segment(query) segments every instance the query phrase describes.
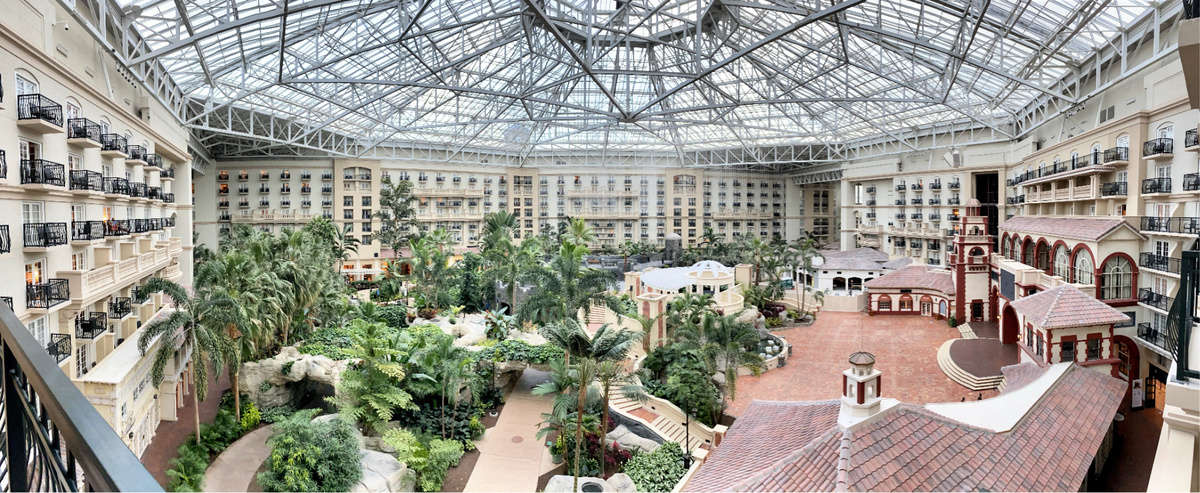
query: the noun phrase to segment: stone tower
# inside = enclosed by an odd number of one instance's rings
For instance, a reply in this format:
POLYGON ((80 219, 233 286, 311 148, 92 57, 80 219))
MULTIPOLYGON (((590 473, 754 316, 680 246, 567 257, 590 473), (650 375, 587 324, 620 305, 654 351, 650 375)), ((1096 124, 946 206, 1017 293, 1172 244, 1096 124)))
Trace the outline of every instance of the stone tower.
POLYGON ((954 315, 956 322, 984 321, 990 318, 990 301, 988 295, 990 271, 990 260, 993 249, 992 237, 988 233, 988 221, 982 210, 980 202, 972 197, 966 204, 964 213, 959 220, 958 230, 953 239, 954 249, 949 262, 955 284, 955 298, 954 315))

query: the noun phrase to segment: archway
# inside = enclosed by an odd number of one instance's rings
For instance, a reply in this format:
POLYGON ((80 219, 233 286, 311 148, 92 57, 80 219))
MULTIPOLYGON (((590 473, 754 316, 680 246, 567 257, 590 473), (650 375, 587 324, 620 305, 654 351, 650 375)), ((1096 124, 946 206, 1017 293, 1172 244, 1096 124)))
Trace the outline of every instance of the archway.
MULTIPOLYGON (((1127 385, 1125 405, 1132 408, 1132 386, 1134 381, 1140 380, 1140 353, 1137 344, 1127 336, 1121 335, 1114 335, 1111 341, 1115 344, 1114 355, 1118 360, 1118 364, 1114 368, 1114 376, 1127 380, 1127 385)), ((1137 403, 1141 407, 1141 403, 1137 403)))
POLYGON ((833 280, 833 289, 835 292, 840 291, 845 291, 847 284, 845 278, 841 277, 835 277, 833 280))
POLYGON ((853 294, 854 291, 862 292, 862 286, 863 282, 861 278, 854 277, 849 278, 848 286, 851 293, 848 294, 853 294))
POLYGON ((1005 344, 1014 344, 1017 342, 1019 327, 1020 326, 1017 314, 1011 304, 1006 304, 1003 310, 1001 320, 1001 342, 1005 344))

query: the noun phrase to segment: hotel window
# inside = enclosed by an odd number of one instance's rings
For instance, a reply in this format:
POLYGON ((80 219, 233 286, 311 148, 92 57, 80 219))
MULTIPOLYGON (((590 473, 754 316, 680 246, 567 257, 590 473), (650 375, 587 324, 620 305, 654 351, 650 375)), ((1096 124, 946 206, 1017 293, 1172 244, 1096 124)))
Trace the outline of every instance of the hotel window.
POLYGON ((1066 247, 1063 245, 1059 245, 1055 250, 1054 259, 1053 274, 1060 276, 1069 281, 1070 278, 1068 274, 1069 258, 1066 247))
POLYGON ((343 199, 343 205, 347 207, 349 207, 353 206, 353 197, 351 196, 345 196, 343 199))
POLYGON ((1132 269, 1128 260, 1123 257, 1114 257, 1105 262, 1102 274, 1102 299, 1125 299, 1133 297, 1132 288, 1132 269))
POLYGON ((345 209, 344 211, 343 218, 346 219, 353 219, 353 210, 351 209, 345 209))
POLYGON ((1101 359, 1102 340, 1098 338, 1087 340, 1087 360, 1090 361, 1101 359))
POLYGON ((1042 356, 1044 354, 1043 343, 1043 337, 1039 332, 1036 336, 1036 344, 1035 351, 1038 356, 1042 356))
POLYGON ((1060 361, 1065 362, 1071 362, 1075 361, 1075 341, 1065 341, 1061 343, 1061 357, 1060 361))
POLYGON ((1093 284, 1094 269, 1090 255, 1087 251, 1081 251, 1076 254, 1074 265, 1074 278, 1073 282, 1080 284, 1093 284))
POLYGON ((28 330, 35 338, 38 342, 40 346, 46 346, 49 334, 48 331, 48 327, 45 316, 37 319, 30 321, 27 325, 28 330))
POLYGON ((891 301, 889 297, 883 296, 878 299, 878 311, 891 311, 891 301))

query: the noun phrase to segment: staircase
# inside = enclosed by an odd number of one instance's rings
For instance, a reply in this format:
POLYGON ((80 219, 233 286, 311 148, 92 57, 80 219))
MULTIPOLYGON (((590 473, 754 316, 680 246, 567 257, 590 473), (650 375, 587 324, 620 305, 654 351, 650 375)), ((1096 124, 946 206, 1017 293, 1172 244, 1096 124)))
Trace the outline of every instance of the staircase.
POLYGON ((590 309, 587 316, 587 322, 589 326, 594 325, 598 326, 604 324, 606 316, 608 311, 607 307, 594 305, 590 309))
POLYGON ((610 399, 609 404, 611 411, 633 419, 646 424, 662 438, 679 443, 681 447, 692 450, 698 450, 707 445, 705 438, 697 433, 692 433, 688 436, 682 422, 677 422, 650 409, 637 401, 628 399, 623 396, 615 396, 610 399), (685 439, 690 443, 690 447, 685 447, 685 439), (645 419, 646 415, 653 416, 652 420, 645 419), (639 409, 643 411, 637 414, 633 412, 639 409))
POLYGON ((952 380, 973 391, 978 391, 994 389, 1001 385, 1004 379, 1003 375, 999 375, 991 377, 978 377, 967 372, 959 367, 953 360, 950 355, 950 347, 952 343, 959 339, 950 339, 941 345, 937 352, 937 362, 942 371, 952 380))

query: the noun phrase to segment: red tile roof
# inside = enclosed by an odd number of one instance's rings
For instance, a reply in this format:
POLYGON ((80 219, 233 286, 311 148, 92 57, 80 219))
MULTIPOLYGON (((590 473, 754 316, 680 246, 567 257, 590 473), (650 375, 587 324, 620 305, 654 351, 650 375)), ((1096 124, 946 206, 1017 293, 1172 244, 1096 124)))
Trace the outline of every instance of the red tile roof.
POLYGON ((1002 367, 1001 369, 1004 379, 1004 385, 1003 392, 1007 393, 1015 390, 1035 380, 1043 374, 1048 367, 1044 367, 1032 362, 1025 362, 1002 367))
POLYGON ((1071 285, 1064 285, 1018 299, 1010 304, 1019 313, 1025 315, 1025 320, 1041 328, 1058 328, 1121 323, 1130 320, 1127 316, 1108 305, 1088 295, 1071 285))
MULTIPOLYGON (((1124 382, 1073 364, 1010 431, 999 433, 962 424, 915 405, 899 404, 845 431, 834 425, 774 463, 758 463, 746 456, 774 440, 791 442, 790 428, 799 427, 808 435, 816 428, 805 413, 773 416, 769 427, 760 419, 751 426, 738 426, 742 421, 758 414, 758 401, 729 430, 725 439, 684 488, 688 491, 879 491, 959 491, 987 489, 997 491, 1078 491, 1123 398, 1124 382)), ((775 446, 758 460, 778 456, 779 446, 775 446)))
POLYGON ((879 277, 865 283, 865 287, 879 289, 930 289, 940 291, 947 294, 954 294, 955 288, 950 272, 921 265, 912 265, 879 277))
POLYGON ((1039 217, 1018 216, 1007 219, 998 228, 1003 231, 1043 235, 1087 241, 1098 241, 1125 223, 1124 219, 1116 218, 1070 217, 1039 217))
POLYGON ((722 443, 712 453, 706 465, 695 474, 688 484, 704 485, 705 490, 727 490, 750 475, 770 467, 794 452, 800 450, 836 425, 840 406, 839 401, 787 402, 754 400, 745 414, 734 422, 722 443), (779 423, 790 423, 785 427, 780 427, 779 423))

